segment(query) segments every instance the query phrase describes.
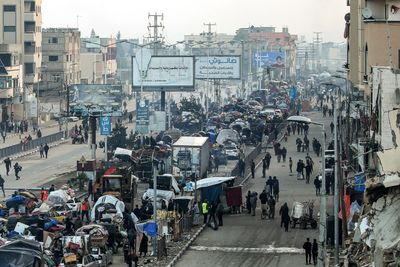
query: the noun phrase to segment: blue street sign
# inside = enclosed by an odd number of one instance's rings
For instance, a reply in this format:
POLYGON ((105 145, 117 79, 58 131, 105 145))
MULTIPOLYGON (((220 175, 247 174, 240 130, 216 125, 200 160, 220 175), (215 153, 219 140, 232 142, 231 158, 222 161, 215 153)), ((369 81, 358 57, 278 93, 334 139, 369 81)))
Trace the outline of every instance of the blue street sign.
POLYGON ((101 135, 111 135, 111 117, 107 116, 103 116, 101 117, 100 118, 100 129, 101 135))

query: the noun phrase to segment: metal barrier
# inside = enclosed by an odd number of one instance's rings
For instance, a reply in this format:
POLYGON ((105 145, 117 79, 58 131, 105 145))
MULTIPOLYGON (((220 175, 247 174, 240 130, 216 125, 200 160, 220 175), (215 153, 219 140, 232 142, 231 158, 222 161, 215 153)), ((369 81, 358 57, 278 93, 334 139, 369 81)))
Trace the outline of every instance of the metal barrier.
POLYGON ((7 147, 0 149, 0 158, 6 157, 17 154, 36 149, 41 145, 48 144, 61 140, 64 136, 65 133, 63 131, 57 133, 41 137, 41 138, 34 139, 24 144, 18 144, 7 147))

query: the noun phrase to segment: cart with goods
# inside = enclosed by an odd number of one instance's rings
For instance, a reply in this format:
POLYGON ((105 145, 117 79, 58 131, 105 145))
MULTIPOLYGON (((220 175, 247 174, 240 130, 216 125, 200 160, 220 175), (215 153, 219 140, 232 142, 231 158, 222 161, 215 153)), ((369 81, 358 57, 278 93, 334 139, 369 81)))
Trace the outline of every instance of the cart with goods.
POLYGON ((317 222, 315 218, 313 217, 314 201, 307 201, 303 202, 294 202, 292 207, 291 216, 291 220, 292 228, 295 228, 298 223, 301 229, 307 229, 308 225, 309 226, 314 230, 317 226, 317 222))

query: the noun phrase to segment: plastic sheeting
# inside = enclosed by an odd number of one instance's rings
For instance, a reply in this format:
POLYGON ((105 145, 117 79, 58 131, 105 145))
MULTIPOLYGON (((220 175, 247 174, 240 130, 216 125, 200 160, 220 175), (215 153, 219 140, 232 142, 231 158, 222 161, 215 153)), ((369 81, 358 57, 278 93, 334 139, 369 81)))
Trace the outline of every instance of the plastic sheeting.
POLYGON ((148 222, 139 224, 136 224, 136 229, 138 233, 143 233, 143 232, 147 234, 147 235, 151 237, 155 237, 157 234, 157 225, 155 222, 151 221, 148 222))
POLYGON ((104 195, 106 196, 101 196, 97 201, 93 207, 91 211, 91 219, 94 220, 95 218, 95 214, 96 208, 99 204, 104 203, 109 203, 114 205, 117 211, 117 216, 118 214, 121 218, 123 217, 123 213, 125 209, 125 205, 124 202, 121 201, 116 198, 116 197, 108 195, 104 195))
MULTIPOLYGON (((168 202, 175 197, 175 195, 172 191, 160 190, 156 190, 157 192, 157 199, 160 198, 167 201, 168 202)), ((143 195, 142 199, 153 199, 154 195, 154 189, 148 189, 143 195)))
POLYGON ((232 207, 240 207, 242 204, 242 188, 241 186, 237 186, 235 187, 230 187, 226 188, 227 206, 232 207))
POLYGON ((203 200, 205 199, 211 203, 212 202, 217 203, 220 195, 222 191, 222 188, 220 184, 217 184, 212 186, 206 187, 201 189, 201 196, 203 200))
MULTIPOLYGON (((219 184, 235 179, 235 177, 231 176, 233 177, 211 177, 202 179, 197 181, 197 189, 199 189, 212 186, 219 184)), ((188 189, 189 188, 193 188, 193 191, 195 187, 195 183, 194 182, 190 182, 190 186, 186 188, 185 189, 186 192, 188 189)))

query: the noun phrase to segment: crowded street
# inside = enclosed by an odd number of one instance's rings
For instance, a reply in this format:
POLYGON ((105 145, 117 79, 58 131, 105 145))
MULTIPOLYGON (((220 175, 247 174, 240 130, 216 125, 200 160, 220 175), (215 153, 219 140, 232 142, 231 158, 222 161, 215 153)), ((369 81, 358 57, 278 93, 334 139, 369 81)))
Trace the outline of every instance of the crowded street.
POLYGON ((400 1, 350 0, 342 2, 314 0, 269 2, 257 0, 239 1, 197 1, 159 0, 144 2, 116 0, 105 4, 98 1, 0 0, 0 222, 0 267, 237 267, 290 267, 297 266, 340 267, 400 267, 400 167, 399 163, 400 123, 400 55, 400 1))

